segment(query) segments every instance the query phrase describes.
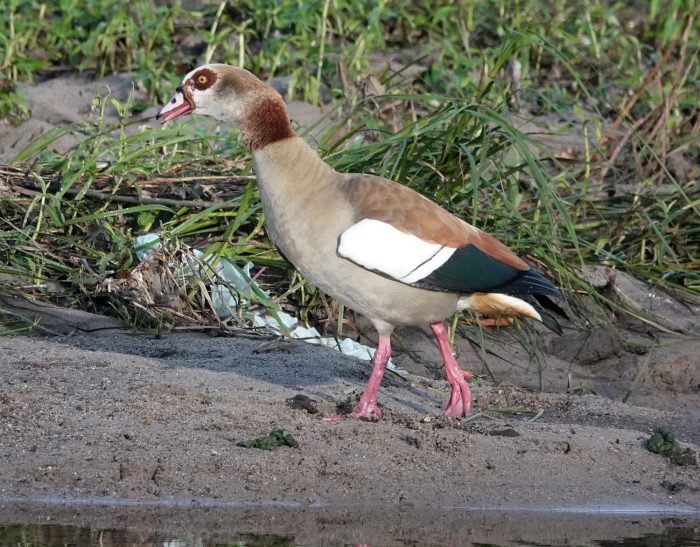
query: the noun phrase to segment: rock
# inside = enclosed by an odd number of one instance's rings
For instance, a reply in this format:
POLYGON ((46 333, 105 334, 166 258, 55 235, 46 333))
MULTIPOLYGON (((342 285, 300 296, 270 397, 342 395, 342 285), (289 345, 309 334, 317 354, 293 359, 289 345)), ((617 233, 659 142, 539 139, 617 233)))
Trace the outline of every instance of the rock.
POLYGON ((399 74, 404 81, 414 81, 425 72, 429 70, 429 67, 433 61, 433 55, 426 56, 417 48, 407 48, 399 51, 372 53, 368 55, 368 61, 371 70, 376 73, 387 71, 391 74, 399 74), (420 60, 420 63, 415 61, 420 60))
MULTIPOLYGON (((28 145, 53 128, 86 122, 95 116, 91 111, 92 101, 98 93, 102 97, 110 97, 124 103, 128 100, 131 93, 136 101, 146 101, 148 96, 131 74, 114 75, 94 81, 87 75, 77 75, 73 74, 54 78, 38 84, 21 86, 20 92, 27 97, 31 118, 15 128, 6 123, 0 124, 0 161, 10 160, 28 145)), ((80 133, 75 134, 65 134, 54 141, 47 148, 63 155, 79 142, 80 133)), ((104 121, 106 125, 118 124, 119 118, 116 109, 108 103, 104 113, 104 121)), ((143 118, 152 117, 158 110, 156 105, 138 115, 143 118)), ((138 126, 129 127, 129 132, 139 131, 138 126)))
POLYGON ((324 113, 323 109, 317 106, 301 101, 291 101, 287 106, 290 118, 292 122, 300 127, 300 132, 303 136, 307 130, 311 137, 315 138, 321 135, 332 123, 332 119, 324 113))
POLYGON ((291 76, 277 76, 269 79, 267 82, 274 89, 284 98, 286 99, 291 79, 291 76))
MULTIPOLYGON (((56 126, 40 119, 33 118, 22 123, 17 128, 5 123, 0 124, 0 161, 9 161, 42 135, 56 126)), ((66 134, 58 138, 48 145, 48 149, 63 154, 67 152, 78 143, 78 139, 72 135, 66 134)))
POLYGON ((602 290, 609 286, 615 274, 613 270, 609 266, 591 265, 585 265, 579 270, 577 270, 578 275, 589 283, 597 290, 602 290))
POLYGON ((301 101, 293 101, 287 104, 290 119, 301 127, 310 127, 318 123, 323 118, 323 112, 320 107, 301 101))
POLYGON ((587 331, 578 331, 568 332, 562 336, 550 339, 548 349, 550 353, 562 359, 584 366, 589 366, 613 356, 621 355, 623 349, 621 341, 615 329, 607 327, 594 327, 587 331))
MULTIPOLYGON (((98 94, 103 97, 109 96, 123 103, 127 101, 133 90, 135 100, 146 100, 146 94, 134 86, 134 76, 129 74, 123 74, 106 77, 98 80, 94 80, 85 75, 70 75, 58 77, 39 84, 25 87, 23 91, 27 96, 32 116, 54 125, 85 121, 90 114, 92 100, 98 94), (60 96, 60 100, 55 99, 60 96)), ((115 123, 118 119, 116 112, 110 107, 106 112, 106 119, 115 123)))
POLYGON ((696 162, 691 161, 683 152, 677 152, 669 155, 667 159, 668 169, 672 173, 679 184, 684 184, 700 175, 700 169, 696 162))
POLYGON ((700 334, 700 307, 696 304, 684 304, 672 297, 660 288, 651 286, 644 282, 638 280, 624 272, 616 271, 612 285, 616 295, 626 304, 653 320, 671 329, 691 334, 700 334))
POLYGON ((36 322, 39 330, 47 331, 54 334, 71 334, 77 331, 93 333, 100 333, 129 328, 127 324, 116 318, 95 314, 80 310, 59 307, 46 302, 31 301, 24 297, 13 292, 0 292, 0 307, 16 316, 21 317, 29 323, 36 322))

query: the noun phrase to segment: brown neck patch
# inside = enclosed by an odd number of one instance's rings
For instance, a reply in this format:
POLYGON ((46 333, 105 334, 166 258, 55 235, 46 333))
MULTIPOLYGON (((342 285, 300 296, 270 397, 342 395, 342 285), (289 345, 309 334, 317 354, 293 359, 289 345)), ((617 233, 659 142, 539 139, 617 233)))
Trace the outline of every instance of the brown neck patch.
POLYGON ((294 137, 295 135, 290 123, 285 105, 281 97, 270 94, 256 99, 247 107, 245 115, 240 124, 243 140, 252 151, 257 151, 275 142, 294 137))

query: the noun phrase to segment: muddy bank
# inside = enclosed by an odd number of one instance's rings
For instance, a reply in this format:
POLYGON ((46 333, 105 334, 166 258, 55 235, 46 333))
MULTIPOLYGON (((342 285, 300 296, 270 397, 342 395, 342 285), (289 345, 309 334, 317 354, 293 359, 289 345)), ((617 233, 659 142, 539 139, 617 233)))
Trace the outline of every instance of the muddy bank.
POLYGON ((300 342, 178 334, 161 337, 111 332, 102 337, 83 335, 55 337, 11 336, 0 338, 2 373, 0 388, 0 498, 107 498, 160 501, 203 499, 252 503, 343 506, 382 505, 410 508, 587 508, 639 506, 688 511, 700 509, 700 485, 697 467, 676 465, 642 447, 653 426, 667 425, 697 455, 700 436, 698 422, 682 411, 664 411, 614 402, 600 397, 536 393, 514 388, 474 386, 476 410, 485 414, 470 421, 439 416, 450 390, 445 381, 388 377, 379 397, 386 418, 377 424, 350 420, 329 424, 319 418, 361 391, 369 373, 368 363, 300 342), (276 428, 292 433, 300 447, 269 451, 239 447, 238 442, 263 435, 276 428), (287 400, 299 393, 316 400, 319 414, 289 407, 287 400))

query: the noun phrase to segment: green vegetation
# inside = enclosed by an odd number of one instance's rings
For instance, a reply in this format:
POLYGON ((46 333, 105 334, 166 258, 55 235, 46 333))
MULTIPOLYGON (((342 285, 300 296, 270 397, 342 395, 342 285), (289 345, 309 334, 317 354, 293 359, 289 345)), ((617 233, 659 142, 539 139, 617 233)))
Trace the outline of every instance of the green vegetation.
POLYGON ((650 452, 655 453, 667 458, 676 465, 698 467, 697 458, 693 450, 689 448, 682 449, 671 430, 665 427, 655 427, 651 436, 646 442, 646 447, 650 452))
POLYGON ((671 430, 663 427, 656 427, 653 431, 652 436, 647 441, 646 446, 649 451, 665 456, 669 456, 675 452, 679 451, 680 447, 671 430))
MULTIPOLYGON (((156 105, 167 101, 182 73, 209 60, 242 65, 262 77, 290 76, 289 95, 318 104, 327 85, 335 122, 316 139, 326 159, 339 170, 375 172, 408 184, 467 220, 494 233, 556 278, 577 310, 580 294, 594 294, 601 304, 619 308, 574 273, 583 264, 607 264, 673 289, 677 295, 700 291, 700 184, 700 88, 698 7, 690 0, 603 3, 590 0, 496 0, 416 3, 412 1, 274 0, 211 3, 192 10, 181 3, 95 1, 88 5, 71 0, 40 3, 11 0, 0 7, 0 117, 16 125, 31 114, 17 84, 76 69, 96 76, 131 71, 156 105), (394 52, 407 68, 397 71, 373 69, 378 58, 394 52), (519 127, 545 126, 556 142, 526 135, 519 127), (369 93, 361 86, 371 72, 379 79, 378 92, 369 93)), ((248 153, 227 130, 213 135, 193 121, 131 131, 145 105, 97 97, 94 104, 96 122, 49 131, 14 160, 32 163, 26 168, 3 168, 3 178, 24 189, 0 197, 0 273, 22 281, 17 284, 66 304, 88 308, 112 306, 135 323, 212 322, 202 311, 213 308, 203 284, 191 279, 182 286, 188 305, 186 312, 144 302, 137 308, 127 305, 123 287, 136 267, 132 244, 137 235, 157 230, 174 258, 196 248, 241 266, 248 261, 267 267, 258 280, 273 291, 271 299, 259 294, 252 299, 271 310, 279 301, 311 320, 336 319, 341 312, 292 272, 266 241, 248 153), (50 143, 68 132, 80 136, 80 143, 64 156, 49 152, 50 143), (121 113, 118 127, 106 127, 99 114, 112 105, 121 113)), ((224 324, 246 324, 244 309, 224 324)))
POLYGON ((236 443, 240 446, 248 448, 258 448, 258 449, 271 451, 281 447, 299 448, 298 442, 294 438, 292 434, 280 429, 275 429, 266 435, 266 436, 243 441, 236 443))

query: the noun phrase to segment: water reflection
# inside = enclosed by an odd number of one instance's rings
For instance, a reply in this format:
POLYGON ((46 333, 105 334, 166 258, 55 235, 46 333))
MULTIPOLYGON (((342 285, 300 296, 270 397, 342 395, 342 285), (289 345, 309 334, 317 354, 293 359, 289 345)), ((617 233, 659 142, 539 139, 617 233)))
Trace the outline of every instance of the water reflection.
MULTIPOLYGON (((307 545, 365 545, 372 547, 387 545, 430 545, 421 538, 382 538, 373 543, 321 542, 296 541, 295 537, 273 534, 232 534, 228 537, 207 538, 206 533, 176 536, 143 530, 95 529, 50 524, 46 525, 22 525, 0 526, 0 546, 25 547, 63 547, 67 546, 84 547, 212 547, 216 546, 279 547, 307 545)), ((658 533, 647 534, 641 537, 598 539, 572 544, 606 547, 700 547, 700 528, 690 525, 669 528, 658 533)), ((517 537, 504 537, 497 543, 473 542, 466 538, 463 543, 447 533, 444 543, 434 543, 434 545, 463 545, 477 547, 512 545, 544 546, 563 545, 572 545, 568 539, 562 538, 562 542, 550 543, 532 542, 517 537)))
POLYGON ((27 547, 63 547, 67 546, 84 547, 188 547, 212 547, 221 545, 255 547, 279 547, 296 546, 294 538, 275 535, 236 534, 226 539, 209 541, 197 536, 185 536, 173 537, 168 535, 146 531, 116 530, 111 529, 101 530, 61 525, 16 525, 0 527, 0 546, 27 547))

